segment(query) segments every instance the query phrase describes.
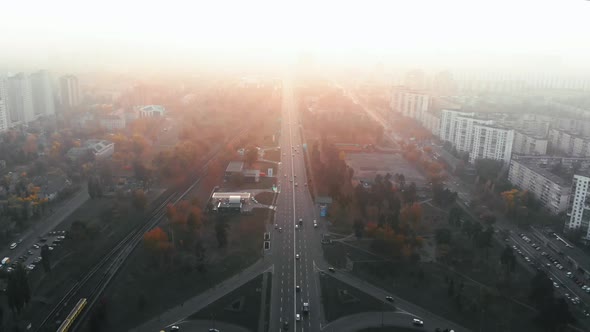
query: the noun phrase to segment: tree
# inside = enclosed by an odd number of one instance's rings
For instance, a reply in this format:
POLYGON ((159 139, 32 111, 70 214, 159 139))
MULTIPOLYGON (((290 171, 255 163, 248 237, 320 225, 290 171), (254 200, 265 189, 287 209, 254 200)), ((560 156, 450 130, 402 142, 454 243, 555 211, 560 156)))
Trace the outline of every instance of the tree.
POLYGON ((438 245, 445 244, 450 244, 452 240, 452 234, 449 228, 440 228, 435 231, 435 240, 438 245))
POLYGON ((456 207, 451 208, 450 213, 449 211, 448 221, 450 225, 458 227, 462 225, 461 224, 460 220, 462 215, 463 210, 461 208, 454 206, 456 207))
POLYGON ((255 147, 251 147, 253 148, 250 148, 246 151, 244 159, 248 165, 251 165, 255 163, 258 159, 258 149, 255 147))
POLYGON ((216 237, 218 244, 218 248, 223 248, 227 246, 227 240, 229 225, 225 219, 225 218, 221 217, 216 221, 215 228, 216 237))
POLYGON ((132 201, 133 206, 138 210, 141 211, 145 210, 145 209, 147 205, 147 198, 144 191, 140 189, 137 190, 133 192, 132 201))
POLYGON ((544 272, 540 271, 532 278, 531 283, 531 287, 529 297, 532 303, 539 309, 549 305, 553 302, 554 296, 553 284, 546 274, 544 272))
POLYGON ((362 220, 363 219, 358 218, 354 220, 353 227, 355 234, 355 235, 357 238, 358 239, 362 238, 363 233, 365 226, 362 220))
POLYGON ((501 254, 500 261, 503 266, 504 266, 505 270, 506 276, 509 276, 514 270, 516 266, 516 258, 514 254, 513 249, 509 246, 507 244, 501 254))
POLYGON ((28 278, 25 270, 23 266, 19 263, 16 267, 12 274, 9 276, 7 286, 7 294, 8 304, 13 313, 20 313, 23 307, 30 301, 31 295, 30 287, 28 283, 28 278))
POLYGON ((45 272, 49 272, 51 270, 50 259, 50 253, 48 245, 43 245, 41 248, 41 254, 42 264, 45 272))

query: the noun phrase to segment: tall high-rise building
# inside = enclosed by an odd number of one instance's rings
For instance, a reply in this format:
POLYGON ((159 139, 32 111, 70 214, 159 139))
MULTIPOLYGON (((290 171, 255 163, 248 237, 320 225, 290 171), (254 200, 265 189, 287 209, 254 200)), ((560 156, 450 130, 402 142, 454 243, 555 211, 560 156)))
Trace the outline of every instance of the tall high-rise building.
POLYGON ((71 75, 67 75, 60 78, 60 94, 62 107, 70 108, 74 107, 78 105, 80 101, 78 80, 76 76, 71 75))
POLYGON ((3 100, 0 96, 0 133, 6 131, 9 127, 7 112, 4 99, 3 100))
POLYGON ((590 239, 590 175, 584 175, 576 174, 574 177, 571 192, 570 200, 569 221, 566 220, 565 227, 569 229, 580 229, 584 234, 583 238, 590 239))
POLYGON ((7 105, 9 120, 10 118, 9 127, 18 124, 24 124, 34 120, 35 116, 33 103, 31 83, 29 77, 23 73, 20 73, 8 78, 7 83, 7 105))
POLYGON ((34 112, 35 116, 51 115, 55 114, 55 105, 53 89, 50 77, 48 71, 41 70, 30 75, 34 112))
POLYGON ((4 108, 3 107, 4 113, 4 117, 6 121, 8 127, 10 127, 10 118, 8 108, 8 98, 7 100, 8 92, 8 81, 6 76, 0 75, 0 100, 2 100, 4 108))

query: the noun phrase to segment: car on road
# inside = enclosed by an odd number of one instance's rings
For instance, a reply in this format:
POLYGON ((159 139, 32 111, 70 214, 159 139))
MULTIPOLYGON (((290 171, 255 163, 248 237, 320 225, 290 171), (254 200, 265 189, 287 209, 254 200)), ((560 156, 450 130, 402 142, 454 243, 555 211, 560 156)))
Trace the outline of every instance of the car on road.
POLYGON ((329 267, 328 270, 333 273, 335 273, 336 272, 334 268, 333 267, 329 267))
POLYGON ((296 287, 296 292, 300 292, 300 287, 298 284, 296 287))
POLYGON ((299 225, 296 224, 295 227, 296 230, 299 229, 299 225))
POLYGON ((289 324, 288 320, 285 320, 283 323, 283 328, 284 330, 288 330, 289 328, 289 324))
POLYGON ((296 321, 300 321, 301 319, 301 318, 300 314, 296 314, 295 319, 296 321))
POLYGON ((33 254, 34 252, 32 250, 28 250, 27 252, 27 256, 28 254, 29 256, 33 254))
POLYGON ((221 332, 219 331, 221 330, 212 328, 207 331, 209 332, 221 332))
POLYGON ((315 229, 316 228, 318 227, 318 226, 316 222, 315 221, 313 225, 315 229))
POLYGON ((170 330, 171 331, 179 331, 180 329, 180 327, 175 325, 171 327, 170 330))
POLYGON ((36 266, 34 264, 30 264, 26 266, 27 270, 31 271, 35 269, 36 266))
POLYGON ((300 257, 299 253, 298 255, 297 253, 295 256, 296 259, 299 259, 300 257))
POLYGON ((423 326, 424 324, 424 322, 422 320, 415 318, 412 320, 412 324, 415 326, 423 326))
POLYGON ((298 183, 295 183, 296 188, 298 185, 298 183))
POLYGON ((37 244, 35 244, 34 243, 33 248, 38 249, 40 248, 40 246, 37 242, 37 244))
POLYGON ((279 232, 282 232, 282 227, 279 227, 279 232))
POLYGON ((390 302, 394 302, 394 301, 393 297, 389 296, 386 296, 385 299, 390 302))
POLYGON ((14 250, 17 246, 17 243, 12 243, 10 246, 10 250, 14 250))
POLYGON ((42 261, 42 257, 40 256, 36 258, 35 258, 33 262, 36 263, 38 263, 42 261))

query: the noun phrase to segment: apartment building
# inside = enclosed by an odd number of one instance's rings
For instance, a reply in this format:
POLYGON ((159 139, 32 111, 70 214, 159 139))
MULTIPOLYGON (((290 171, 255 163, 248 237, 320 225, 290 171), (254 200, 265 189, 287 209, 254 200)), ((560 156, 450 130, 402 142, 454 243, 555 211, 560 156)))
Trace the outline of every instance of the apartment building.
POLYGON ((477 159, 490 159, 503 161, 505 165, 509 164, 511 159, 514 134, 513 130, 492 125, 488 123, 474 123, 473 125, 472 144, 469 157, 471 164, 477 159))
POLYGON ((549 143, 552 150, 561 152, 569 156, 580 157, 590 157, 590 138, 579 135, 578 134, 559 129, 554 128, 549 130, 549 143))
POLYGON ((590 240, 590 199, 589 195, 590 191, 590 175, 581 175, 575 174, 573 180, 571 190, 572 194, 570 199, 569 220, 565 222, 565 227, 569 229, 580 229, 583 231, 585 239, 590 240))
POLYGON ((41 70, 30 75, 31 87, 31 92, 35 117, 51 115, 55 114, 55 104, 53 88, 50 76, 47 71, 41 70))
POLYGON ((31 83, 29 77, 23 73, 19 73, 19 74, 9 77, 7 81, 7 106, 10 122, 10 127, 19 124, 25 124, 35 119, 31 83))
POLYGON ((508 180, 514 185, 522 190, 526 190, 533 194, 535 198, 539 200, 548 211, 554 215, 567 210, 571 191, 571 181, 555 174, 550 171, 552 165, 529 159, 528 158, 511 160, 509 169, 508 180))
POLYGON ((418 91, 410 90, 404 87, 394 87, 390 103, 390 106, 393 111, 400 113, 405 116, 422 122, 423 114, 428 111, 430 103, 430 97, 429 95, 418 91))
POLYGON ((0 98, 0 133, 1 133, 9 129, 9 126, 7 112, 4 100, 0 98))
POLYGON ((79 86, 77 77, 72 75, 67 75, 60 78, 60 93, 61 103, 63 107, 70 108, 74 107, 79 104, 80 100, 79 86))
POLYGON ((531 133, 517 130, 514 133, 514 143, 512 148, 512 152, 517 154, 528 155, 544 155, 547 153, 548 139, 544 137, 537 136, 531 133))
POLYGON ((481 119, 475 117, 475 113, 470 113, 453 110, 446 110, 446 109, 442 111, 441 120, 440 135, 439 135, 442 140, 451 142, 458 151, 465 152, 471 152, 473 144, 474 125, 479 124, 493 125, 493 120, 481 119))
POLYGON ((440 113, 431 111, 430 111, 423 113, 422 120, 422 125, 432 133, 432 135, 437 136, 437 138, 440 134, 441 118, 440 113))

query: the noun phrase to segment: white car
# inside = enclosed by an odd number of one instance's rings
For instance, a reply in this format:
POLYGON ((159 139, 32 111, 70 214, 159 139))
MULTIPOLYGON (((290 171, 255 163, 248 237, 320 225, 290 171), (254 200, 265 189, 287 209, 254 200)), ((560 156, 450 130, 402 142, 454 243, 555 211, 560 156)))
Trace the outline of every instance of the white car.
POLYGON ((10 246, 10 250, 14 250, 17 246, 17 243, 12 243, 10 246))
POLYGON ((299 229, 299 225, 295 225, 295 228, 296 230, 299 229))
POLYGON ((421 320, 416 318, 414 318, 412 322, 413 325, 418 326, 423 326, 424 324, 425 323, 421 320))
POLYGON ((300 314, 296 314, 296 318, 295 316, 296 321, 300 321, 301 319, 301 318, 300 314))
POLYGON ((318 227, 317 223, 314 222, 313 226, 315 227, 313 228, 317 228, 318 227))
POLYGON ((300 258, 300 255, 298 254, 296 254, 295 258, 298 259, 300 258))

